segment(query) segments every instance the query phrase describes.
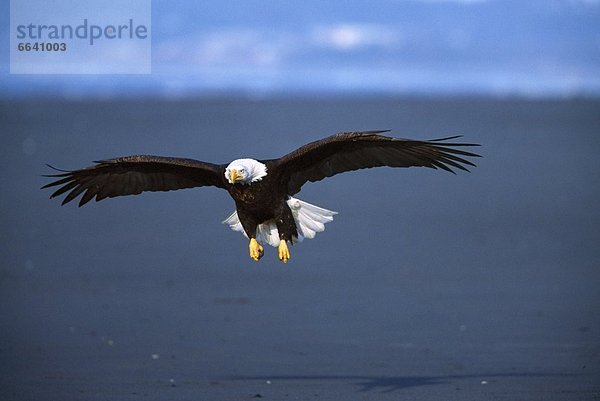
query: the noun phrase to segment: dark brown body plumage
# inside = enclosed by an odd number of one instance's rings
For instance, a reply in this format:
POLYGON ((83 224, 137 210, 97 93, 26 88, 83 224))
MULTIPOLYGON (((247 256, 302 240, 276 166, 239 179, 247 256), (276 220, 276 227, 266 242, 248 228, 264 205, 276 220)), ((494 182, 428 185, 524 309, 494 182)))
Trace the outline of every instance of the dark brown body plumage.
MULTIPOLYGON (((286 191, 282 190, 283 186, 278 183, 281 177, 276 171, 272 174, 268 174, 261 180, 248 185, 234 185, 227 183, 226 189, 234 200, 240 221, 248 237, 252 238, 256 236, 256 230, 258 225, 272 219, 275 220, 280 237, 280 239, 291 241, 298 236, 296 224, 291 211, 286 201, 289 197, 286 191)), ((261 161, 267 165, 268 172, 273 166, 273 162, 265 161, 261 161)))

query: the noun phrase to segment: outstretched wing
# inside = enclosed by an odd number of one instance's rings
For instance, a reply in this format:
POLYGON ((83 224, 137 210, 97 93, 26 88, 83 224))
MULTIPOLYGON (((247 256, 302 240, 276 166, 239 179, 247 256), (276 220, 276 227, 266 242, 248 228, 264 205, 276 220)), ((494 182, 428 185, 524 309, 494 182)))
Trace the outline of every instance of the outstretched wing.
POLYGON ((53 198, 68 192, 62 203, 63 205, 71 201, 83 193, 79 206, 84 205, 95 197, 96 201, 108 198, 127 195, 136 195, 146 191, 167 191, 195 187, 210 186, 225 187, 225 179, 223 175, 224 167, 191 159, 176 158, 142 155, 136 155, 98 161, 96 165, 87 168, 46 176, 60 178, 42 187, 42 189, 56 186, 60 187, 50 196, 53 198))
POLYGON ((417 166, 442 169, 454 173, 453 168, 468 171, 465 166, 476 166, 465 158, 472 157, 479 157, 479 155, 456 148, 459 147, 480 146, 476 144, 448 142, 460 136, 424 141, 388 137, 379 134, 389 131, 366 131, 339 133, 303 146, 283 157, 273 161, 272 171, 276 167, 283 183, 287 183, 288 194, 293 195, 300 191, 301 187, 308 181, 313 182, 344 172, 360 169, 384 166, 395 167, 408 167, 417 166))

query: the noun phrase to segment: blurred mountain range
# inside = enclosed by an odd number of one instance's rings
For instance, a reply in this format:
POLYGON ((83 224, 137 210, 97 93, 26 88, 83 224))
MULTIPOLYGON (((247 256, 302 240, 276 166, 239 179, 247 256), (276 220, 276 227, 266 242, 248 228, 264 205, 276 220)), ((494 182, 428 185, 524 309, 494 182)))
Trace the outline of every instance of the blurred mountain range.
MULTIPOLYGON (((152 2, 152 75, 9 75, 8 60, 1 64, 0 86, 3 97, 59 93, 66 97, 137 95, 156 95, 175 97, 219 92, 240 91, 255 94, 313 92, 333 93, 358 92, 436 94, 475 94, 541 96, 600 95, 600 0, 440 0, 328 1, 308 0, 301 2, 242 0, 224 2, 181 0, 152 2)), ((7 38, 9 34, 8 19, 6 15, 0 30, 7 38)), ((0 43, 3 57, 9 56, 8 41, 0 43)))

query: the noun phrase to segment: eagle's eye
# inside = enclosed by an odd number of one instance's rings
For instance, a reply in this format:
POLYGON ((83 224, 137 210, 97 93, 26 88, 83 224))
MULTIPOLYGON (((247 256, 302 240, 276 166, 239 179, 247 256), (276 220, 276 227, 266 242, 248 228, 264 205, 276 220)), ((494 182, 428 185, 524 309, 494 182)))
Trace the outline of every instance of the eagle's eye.
POLYGON ((243 174, 244 172, 245 174, 245 169, 243 168, 242 168, 238 171, 243 174))

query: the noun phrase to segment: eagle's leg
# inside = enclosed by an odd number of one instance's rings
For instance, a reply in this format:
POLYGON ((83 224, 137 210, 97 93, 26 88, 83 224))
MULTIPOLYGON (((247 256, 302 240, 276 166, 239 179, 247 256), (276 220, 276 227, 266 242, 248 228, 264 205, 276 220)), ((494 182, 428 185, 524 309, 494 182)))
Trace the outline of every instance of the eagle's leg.
POLYGON ((290 253, 285 239, 281 239, 279 243, 278 250, 278 254, 279 258, 283 263, 287 263, 287 262, 290 258, 290 253))
POLYGON ((255 238, 251 238, 250 241, 249 246, 249 250, 250 258, 258 262, 263 255, 264 253, 264 248, 259 244, 255 238))
POLYGON ((259 261, 265 252, 263 248, 256 239, 257 229, 258 223, 256 218, 252 214, 248 213, 242 208, 236 207, 236 211, 237 211, 240 222, 248 238, 250 238, 249 247, 249 252, 250 258, 255 261, 259 261))
POLYGON ((298 234, 296 224, 291 210, 286 202, 282 202, 276 212, 276 224, 279 234, 280 240, 278 248, 278 254, 279 258, 283 263, 287 263, 291 256, 288 246, 288 242, 292 243, 293 238, 297 238, 298 234))

